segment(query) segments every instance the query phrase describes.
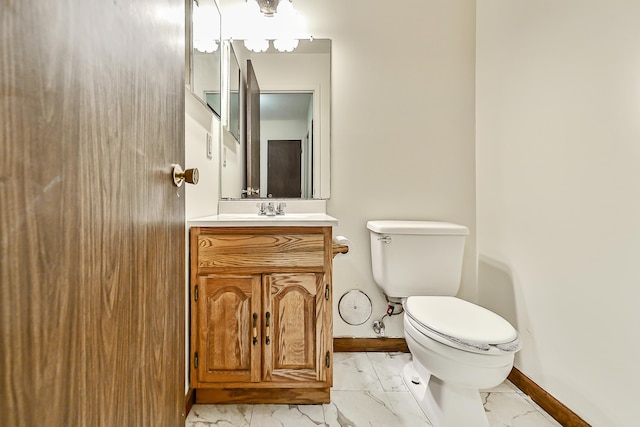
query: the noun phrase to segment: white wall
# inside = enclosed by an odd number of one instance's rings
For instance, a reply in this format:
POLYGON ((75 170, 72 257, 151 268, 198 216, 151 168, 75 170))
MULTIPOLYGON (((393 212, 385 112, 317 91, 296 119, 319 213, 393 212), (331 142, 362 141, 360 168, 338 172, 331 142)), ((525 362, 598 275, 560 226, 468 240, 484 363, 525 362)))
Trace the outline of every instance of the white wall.
POLYGON ((220 122, 218 118, 198 99, 189 91, 189 90, 185 90, 185 163, 184 168, 198 168, 200 181, 197 185, 187 185, 185 194, 186 202, 186 216, 187 220, 199 217, 216 214, 219 195, 220 122), (212 150, 213 155, 211 159, 207 158, 206 143, 207 132, 211 136, 213 145, 212 150))
MULTIPOLYGON (((320 2, 295 2, 295 6, 306 16, 314 37, 332 39, 331 102, 331 197, 328 203, 328 213, 338 218, 341 223, 333 233, 346 235, 353 243, 349 254, 336 257, 334 264, 334 336, 374 336, 371 323, 385 312, 386 304, 372 278, 367 219, 428 219, 452 221, 469 226, 471 233, 467 242, 461 296, 475 301, 476 293, 474 117, 475 2, 471 0, 442 1, 428 0, 408 0, 392 3, 378 3, 365 0, 325 0, 320 2), (364 325, 357 327, 348 326, 337 316, 337 304, 340 296, 350 288, 362 289, 372 297, 375 315, 364 325)), ((387 322, 387 336, 403 336, 401 315, 387 322)))
MULTIPOLYGON (((245 169, 244 163, 245 161, 245 145, 240 143, 226 130, 224 130, 221 137, 223 141, 221 148, 222 165, 221 170, 221 197, 226 198, 240 198, 242 190, 246 188, 245 169)), ((241 135, 244 135, 244 130, 241 130, 241 135)))
POLYGON ((510 0, 478 1, 477 20, 477 173, 479 273, 479 301, 502 313, 517 326, 525 345, 516 358, 516 367, 595 427, 637 425, 637 407, 640 400, 640 311, 637 306, 640 301, 640 24, 640 2, 581 0, 518 2, 510 0))
MULTIPOLYGON (((219 186, 220 121, 207 107, 187 89, 185 93, 185 165, 180 165, 186 168, 198 168, 199 174, 199 181, 197 185, 185 184, 185 216, 187 221, 194 218, 216 214, 218 210, 219 186), (213 159, 208 159, 206 149, 207 133, 211 134, 213 147, 213 159)), ((189 388, 189 364, 191 359, 189 352, 190 326, 190 316, 185 317, 185 333, 187 338, 185 342, 185 393, 189 388)), ((187 227, 186 232, 185 262, 187 267, 185 271, 185 313, 189 313, 189 240, 187 227)))

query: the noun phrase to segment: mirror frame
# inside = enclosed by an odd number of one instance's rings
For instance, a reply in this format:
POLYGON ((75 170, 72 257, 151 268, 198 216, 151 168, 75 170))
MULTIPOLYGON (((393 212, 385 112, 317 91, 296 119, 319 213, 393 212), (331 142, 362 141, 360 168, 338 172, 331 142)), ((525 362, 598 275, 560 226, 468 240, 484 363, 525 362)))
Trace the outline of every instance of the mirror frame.
POLYGON ((229 59, 228 63, 229 67, 228 78, 228 94, 227 98, 228 102, 228 119, 225 124, 226 128, 236 140, 239 143, 241 143, 241 110, 242 106, 241 97, 244 91, 241 90, 243 83, 241 68, 234 50, 232 43, 229 43, 229 59))

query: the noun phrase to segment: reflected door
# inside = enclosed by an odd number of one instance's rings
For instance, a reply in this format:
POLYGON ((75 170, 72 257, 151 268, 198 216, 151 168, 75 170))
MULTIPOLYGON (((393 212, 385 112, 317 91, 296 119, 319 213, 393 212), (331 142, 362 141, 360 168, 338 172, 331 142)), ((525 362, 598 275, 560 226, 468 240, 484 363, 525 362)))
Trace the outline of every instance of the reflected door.
POLYGON ((301 140, 268 140, 267 192, 271 197, 292 198, 301 198, 301 173, 302 153, 301 140))
POLYGON ((259 192, 253 191, 259 189, 260 185, 260 89, 254 69, 251 60, 247 60, 247 127, 246 150, 246 173, 247 197, 259 197, 259 192))

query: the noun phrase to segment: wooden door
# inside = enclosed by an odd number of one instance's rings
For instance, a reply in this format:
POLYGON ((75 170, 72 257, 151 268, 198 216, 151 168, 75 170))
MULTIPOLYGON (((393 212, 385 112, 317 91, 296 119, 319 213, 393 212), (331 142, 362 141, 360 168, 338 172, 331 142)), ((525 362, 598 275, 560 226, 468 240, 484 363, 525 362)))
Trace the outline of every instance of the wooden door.
POLYGON ((268 147, 267 193, 274 197, 301 198, 302 181, 301 180, 302 149, 300 140, 268 140, 268 147))
POLYGON ((228 383, 260 381, 260 360, 262 340, 261 326, 260 293, 261 275, 243 276, 210 275, 198 277, 198 300, 195 307, 197 336, 195 336, 198 366, 194 367, 197 381, 192 385, 196 387, 204 383, 224 382, 228 383))
POLYGON ((260 89, 254 69, 251 60, 247 60, 247 123, 246 152, 246 166, 247 192, 247 197, 259 197, 259 193, 254 193, 248 190, 250 189, 256 190, 260 188, 260 95, 260 89))
POLYGON ((325 358, 326 354, 324 333, 325 309, 324 275, 319 273, 296 273, 292 274, 268 274, 263 276, 263 308, 265 319, 268 313, 272 325, 269 331, 265 331, 263 380, 275 382, 297 382, 322 381, 326 380, 325 358), (265 343, 270 334, 270 345, 265 343))
POLYGON ((3 2, 0 12, 0 311, 0 424, 8 426, 176 426, 184 423, 184 244, 184 190, 171 185, 171 163, 184 163, 184 139, 184 0, 137 0, 133 8, 128 3, 92 0, 65 2, 36 0, 3 2), (179 19, 170 19, 159 11, 174 11, 179 19))

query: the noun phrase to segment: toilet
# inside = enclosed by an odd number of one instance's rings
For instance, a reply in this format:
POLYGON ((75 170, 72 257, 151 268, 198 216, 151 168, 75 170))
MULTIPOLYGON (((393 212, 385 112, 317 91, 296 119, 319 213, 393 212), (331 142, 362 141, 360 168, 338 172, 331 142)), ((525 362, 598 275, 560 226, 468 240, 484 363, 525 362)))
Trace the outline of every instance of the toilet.
POLYGON ((460 286, 465 239, 469 232, 467 227, 451 223, 432 221, 402 221, 380 220, 366 223, 370 233, 372 269, 375 282, 390 301, 401 301, 404 309, 404 327, 405 337, 413 359, 403 367, 402 378, 413 396, 434 427, 489 427, 479 390, 497 386, 504 381, 512 368, 515 354, 521 347, 517 332, 508 321, 487 309, 455 297, 460 286))

